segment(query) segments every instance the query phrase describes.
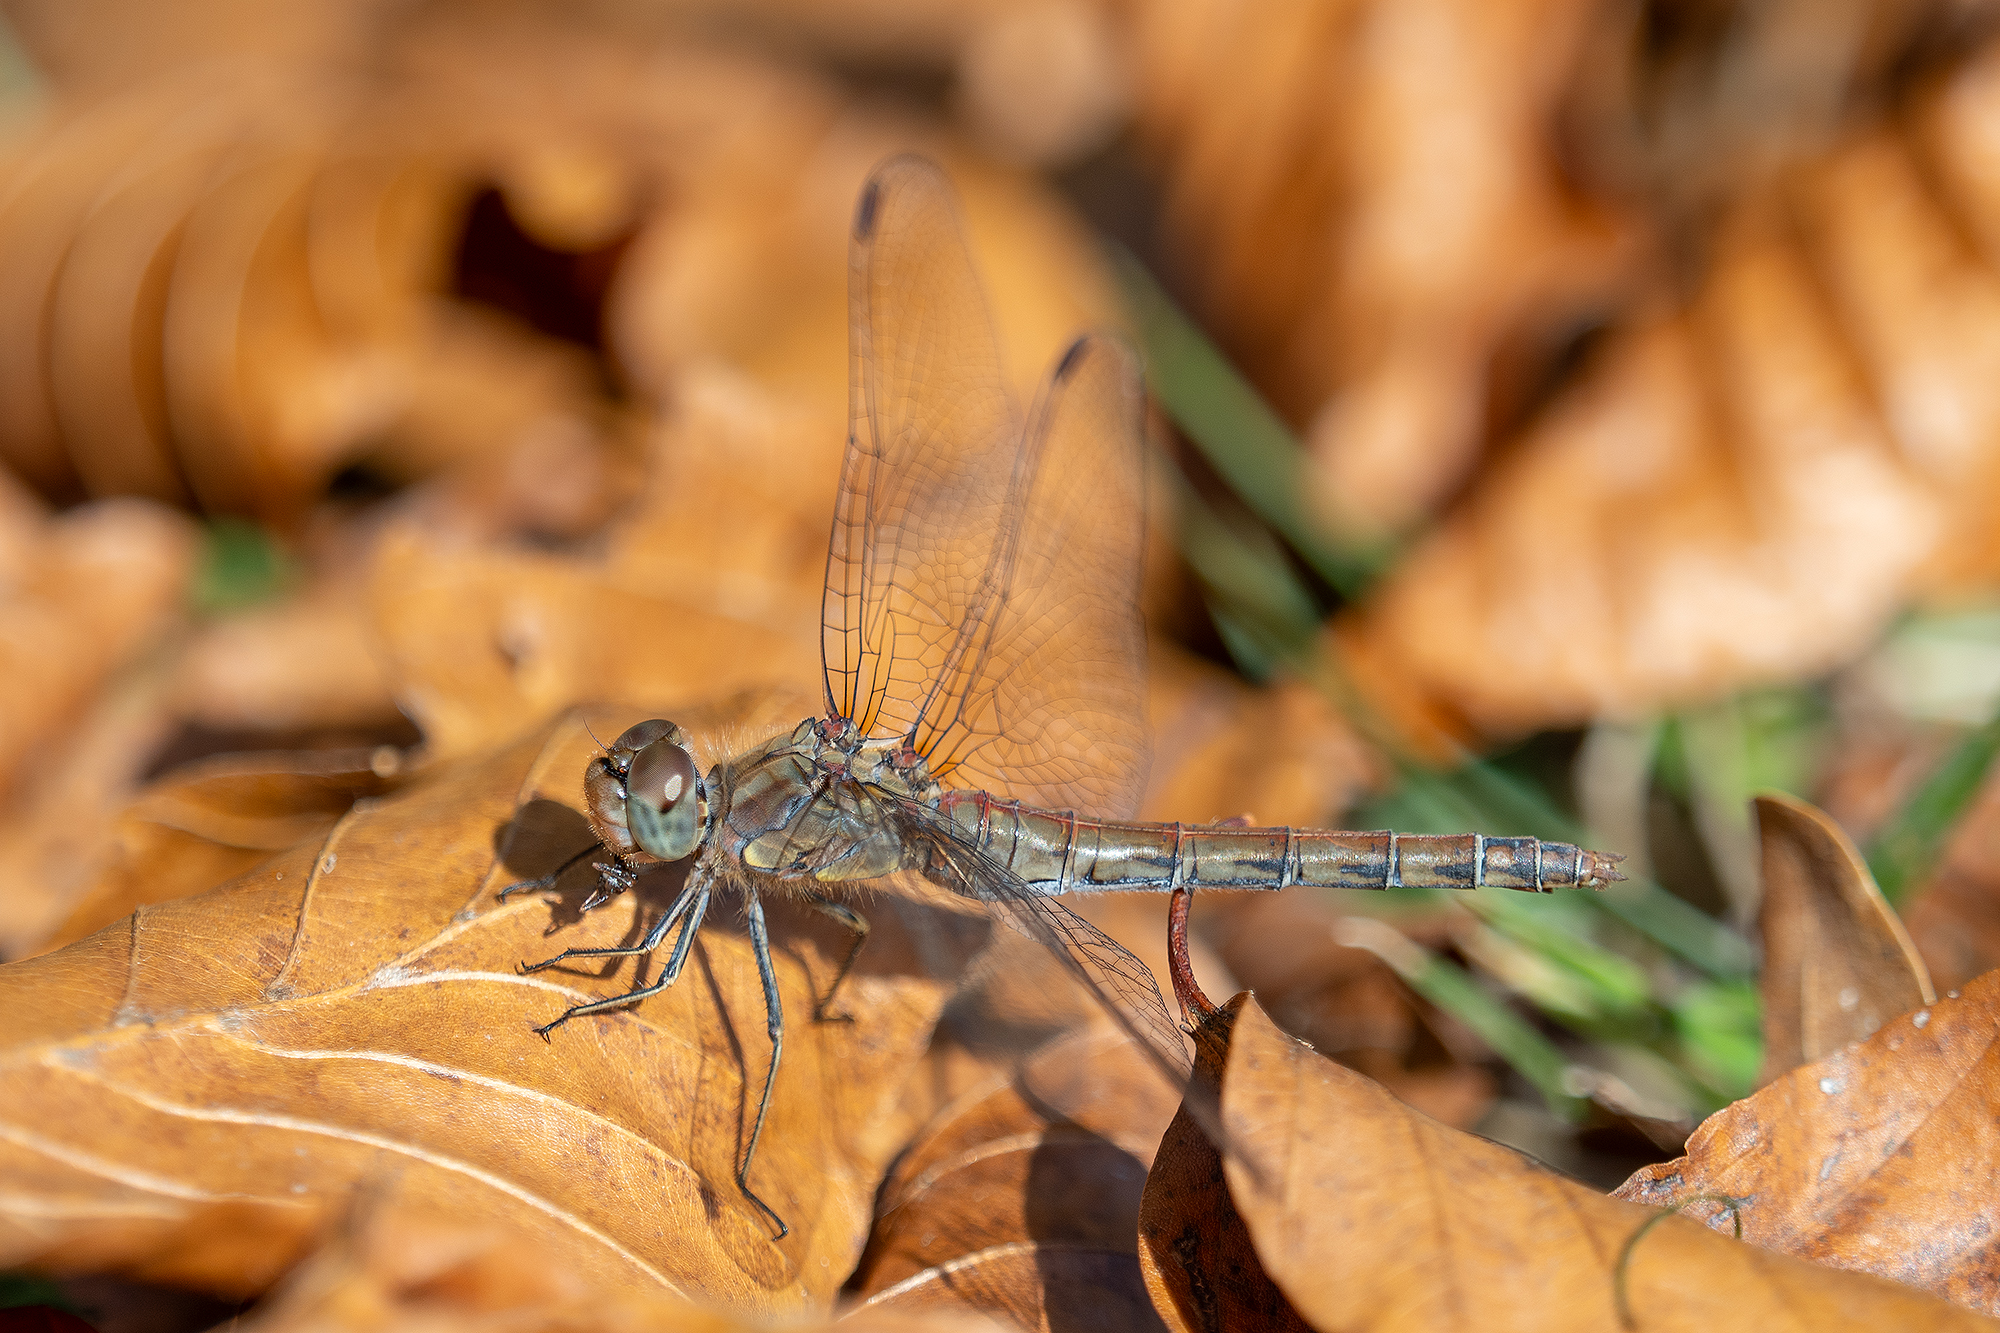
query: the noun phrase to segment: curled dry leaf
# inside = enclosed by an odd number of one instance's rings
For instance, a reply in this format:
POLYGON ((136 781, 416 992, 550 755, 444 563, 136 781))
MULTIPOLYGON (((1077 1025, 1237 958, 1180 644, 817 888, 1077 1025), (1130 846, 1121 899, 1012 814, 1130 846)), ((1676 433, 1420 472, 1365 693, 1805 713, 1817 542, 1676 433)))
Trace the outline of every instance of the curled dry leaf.
POLYGON ((112 831, 119 815, 141 785, 153 759, 169 742, 179 725, 170 706, 170 689, 164 670, 142 669, 105 687, 84 716, 50 744, 35 771, 36 780, 9 803, 0 826, 0 958, 18 958, 38 947, 91 890, 113 859, 112 831))
POLYGON ((1771 213, 1741 215, 1693 306, 1619 335, 1590 374, 1453 518, 1399 566, 1347 629, 1348 649, 1395 665, 1359 673, 1379 686, 1440 699, 1479 730, 1506 733, 1645 711, 1761 682, 1810 676, 1851 656, 1892 614, 1936 542, 1937 502, 1903 464, 1816 293, 1810 272, 1771 213))
MULTIPOLYGON (((297 847, 216 892, 151 908, 58 952, 0 969, 10 1021, 0 1074, 9 1089, 0 1148, 13 1189, 0 1213, 0 1265, 130 1273, 239 1296, 261 1290, 307 1246, 325 1211, 377 1186, 411 1208, 529 1234, 539 1261, 569 1271, 602 1295, 675 1293, 747 1309, 824 1308, 861 1249, 872 1190, 892 1147, 879 1126, 946 997, 949 984, 917 969, 916 940, 947 969, 963 965, 985 937, 986 922, 884 891, 870 912, 876 929, 846 998, 854 1023, 807 1021, 846 946, 844 931, 774 903, 779 988, 794 1030, 751 1181, 793 1228, 781 1243, 735 1187, 734 1173, 766 1062, 763 998, 747 940, 728 917, 712 921, 681 984, 633 1009, 572 1021, 543 1042, 533 1031, 574 1003, 629 990, 632 969, 560 970, 523 977, 516 967, 567 946, 621 944, 663 904, 647 889, 575 922, 586 866, 560 902, 494 896, 506 882, 552 869, 590 841, 577 781, 601 734, 624 727, 634 714, 579 716, 497 754, 438 770, 415 787, 348 814, 325 839, 297 847)), ((680 713, 702 745, 741 719, 712 709, 680 713)))
POLYGON ((864 1311, 946 1311, 985 1314, 1024 1329, 1067 1328, 1084 1318, 1107 1330, 1153 1330, 1159 1325, 1145 1297, 1133 1246, 1145 1170, 1175 1101, 1167 1084, 1136 1045, 1101 1021, 1091 1025, 1090 999, 1049 968, 1042 977, 1075 1002, 1070 1018, 1085 1028, 1048 1045, 1019 1067, 965 1092, 914 1139, 881 1190, 875 1229, 852 1284, 864 1311))
POLYGON ((1052 193, 1023 174, 998 170, 928 123, 854 111, 836 85, 686 39, 635 42, 620 22, 519 13, 475 20, 427 7, 377 15, 366 27, 368 79, 354 80, 345 44, 245 54, 221 24, 172 44, 156 70, 108 96, 87 78, 31 128, 25 150, 0 169, 0 243, 19 258, 0 279, 0 387, 0 459, 50 495, 133 492, 294 525, 340 470, 359 464, 391 482, 413 481, 550 428, 616 437, 633 415, 604 391, 617 378, 662 397, 687 363, 715 357, 786 382, 844 421, 847 217, 861 180, 881 158, 918 145, 951 162, 998 296, 994 312, 1025 390, 1077 328, 1107 323, 1115 307, 1093 249, 1052 193))
POLYGON ((15 787, 23 764, 42 755, 78 717, 111 675, 160 641, 180 618, 198 545, 192 526, 174 513, 135 499, 84 506, 44 522, 22 514, 9 567, 0 570, 0 678, 8 683, 0 695, 0 794, 15 787))
POLYGON ((1989 521, 2000 473, 1994 442, 2000 407, 1986 365, 2000 315, 2000 197, 1993 189, 1992 126, 2000 116, 2000 46, 1990 45, 1912 98, 1893 129, 1863 128, 1814 160, 1795 165, 1724 209, 1696 290, 1687 299, 1663 290, 1622 320, 1582 374, 1483 481, 1479 492, 1406 560, 1345 637, 1363 670, 1398 715, 1499 734, 1646 713, 1763 683, 1813 676, 1853 656, 1911 595, 1989 585, 2000 562, 1989 521))
MULTIPOLYGON (((1869 1038, 1786 1074, 1752 1096, 1708 1118, 1690 1139, 1686 1157, 1639 1171, 1617 1191, 1620 1197, 1661 1205, 1719 1193, 1742 1199, 1743 1238, 1754 1244, 1839 1268, 1883 1275, 1987 1313, 2000 1312, 2000 1263, 1991 1240, 1997 1211, 1990 1184, 2000 1150, 1993 1127, 1995 1027, 2000 1021, 2000 973, 1989 973, 1953 997, 1895 1018, 1869 1038)), ((1691 1203, 1683 1210, 1721 1226, 1711 1204, 1691 1203)))
POLYGON ((1428 512, 1464 475, 1485 440, 1489 396, 1507 397, 1505 361, 1525 363, 1517 378, 1530 382, 1577 323, 1608 298, 1624 248, 1616 222, 1566 184, 1548 128, 1594 6, 1586 0, 1537 0, 1499 5, 1453 1, 1272 5, 1248 25, 1230 3, 1140 4, 1130 8, 1138 77, 1138 126, 1169 181, 1167 223, 1198 277, 1204 309, 1282 412, 1311 430, 1314 496, 1345 532, 1393 531, 1428 512))
MULTIPOLYGON (((1164 1134, 1146 1181, 1139 1221, 1139 1256, 1149 1294, 1171 1333, 1218 1333, 1225 1329, 1253 1329, 1261 1333, 1288 1333, 1309 1328, 1266 1274, 1228 1191, 1221 1152, 1184 1105, 1164 1134)), ((1250 994, 1244 991, 1203 1018, 1194 1033, 1195 1067, 1191 1095, 1213 1101, 1219 1090, 1228 1053, 1229 1032, 1250 994)))
MULTIPOLYGON (((1656 1215, 1556 1175, 1506 1148, 1443 1127, 1402 1105, 1380 1088, 1283 1035, 1253 1002, 1236 1019, 1221 1087, 1228 1189, 1266 1271, 1307 1324, 1316 1329, 1600 1330, 1617 1326, 1620 1255, 1630 1237, 1656 1215)), ((1666 1218, 1622 1259, 1626 1301, 1640 1328, 1987 1328, 1987 1320, 1879 1277, 1841 1273, 1737 1243, 1682 1218, 1666 1218)))
POLYGON ((1786 796, 1767 794, 1755 798, 1762 848, 1763 894, 1758 923, 1765 957, 1761 977, 1765 1055, 1759 1081, 1768 1082, 1794 1067, 1821 1059, 1850 1042, 1871 1037, 1889 1018, 1937 1000, 1925 967, 1900 920, 1882 897, 1864 861, 1843 832, 1822 812, 1786 796))
POLYGON ((325 68, 237 58, 218 67, 190 54, 191 65, 169 66, 106 95, 57 97, 22 155, 0 177, 0 238, 24 260, 0 287, 0 327, 10 331, 0 379, 15 388, 0 427, 0 457, 52 495, 134 493, 292 524, 338 469, 374 452, 389 476, 429 470, 552 410, 580 411, 592 394, 573 357, 519 336, 452 322, 440 309, 454 237, 476 167, 400 121, 394 138, 366 124, 356 92, 325 68), (447 370, 470 357, 485 356, 484 392, 453 396, 480 439, 425 428, 430 399, 457 388, 447 370))

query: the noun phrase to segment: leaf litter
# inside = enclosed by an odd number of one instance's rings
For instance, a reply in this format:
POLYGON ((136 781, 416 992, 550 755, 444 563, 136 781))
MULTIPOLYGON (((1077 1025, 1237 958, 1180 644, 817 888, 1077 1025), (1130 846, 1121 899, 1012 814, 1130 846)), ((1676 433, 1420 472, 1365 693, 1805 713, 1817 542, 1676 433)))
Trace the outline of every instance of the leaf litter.
MULTIPOLYGON (((1571 1181, 1504 1147, 1439 1125, 1279 1031, 1252 1002, 1237 1015, 1222 1076, 1223 1165, 1232 1201, 1270 1279, 1309 1326, 1322 1329, 1600 1329, 1618 1326, 1616 1287, 1623 1244, 1654 1214, 1571 1181)), ((1844 1274, 1717 1236, 1690 1219, 1669 1218, 1657 1225, 1627 1259, 1622 1282, 1639 1328, 1990 1328, 1977 1314, 1865 1274, 1844 1274)))
MULTIPOLYGON (((1699 1194, 1724 1194, 1745 1200, 1740 1212, 1746 1242, 1834 1267, 1878 1274, 1988 1313, 2000 1313, 2000 1259, 1992 1243, 1995 1207, 1989 1185, 1999 1144, 1993 1125, 1996 1014, 2000 1013, 2000 973, 1989 973, 1959 993, 1898 1016, 1870 1036, 1784 1074, 1750 1097, 1712 1116, 1691 1136, 1685 1157, 1641 1170, 1617 1192, 1620 1198, 1660 1205, 1699 1194)), ((1719 1225, 1714 1205, 1690 1205, 1685 1213, 1719 1225)))
MULTIPOLYGON (((517 975, 516 967, 570 945, 618 943, 639 927, 640 902, 619 901, 550 940, 547 902, 492 897, 530 855, 541 872, 589 841, 572 780, 595 746, 581 716, 485 760, 456 766, 345 818, 330 833, 211 895, 150 907, 72 947, 0 973, 22 1016, 3 1055, 10 1098, 4 1263, 135 1272, 247 1295, 294 1260, 315 1214, 379 1185, 412 1210, 489 1216, 534 1239, 546 1258, 606 1292, 675 1292, 755 1309, 826 1305, 859 1252, 875 1182, 893 1147, 872 1134, 896 1072, 917 1058, 947 986, 907 966, 919 921, 925 947, 975 951, 984 923, 939 923, 885 894, 875 932, 885 941, 853 980, 856 1023, 814 1025, 785 1062, 756 1170, 760 1190, 790 1217, 794 1235, 777 1247, 732 1184, 743 1128, 745 1070, 762 1075, 761 994, 745 940, 725 922, 682 983, 645 1008, 571 1023, 543 1043, 532 1030, 571 1003, 625 990, 628 973, 517 975), (522 805, 570 811, 562 846, 500 847, 522 805), (217 1207, 242 1215, 240 1250, 219 1258, 207 1237, 217 1207)), ((791 1012, 806 1015, 837 960, 833 933, 779 912, 781 992, 791 1012)), ((598 715, 595 730, 625 726, 618 715, 598 715)))
MULTIPOLYGON (((366 597, 351 582, 241 618, 155 675, 117 676, 151 631, 70 645, 61 709, 10 697, 37 781, 0 840, 10 882, 0 949, 69 945, 0 974, 25 1022, 7 1059, 49 1114, 5 1139, 30 1188, 0 1231, 7 1254, 253 1294, 288 1276, 257 1316, 274 1328, 353 1326, 549 1326, 739 1325, 674 1303, 617 1246, 713 1304, 824 1308, 859 1255, 852 1294, 925 1293, 1032 1328, 1075 1318, 1098 1280, 1132 1293, 1135 1167, 1179 1186, 1300 1317, 1387 1290, 1385 1326, 1451 1326, 1453 1292, 1499 1286, 1478 1322, 1584 1311, 1659 1324, 1750 1289, 1712 1323, 1821 1311, 1788 1267, 1743 1278, 1746 1251, 1639 1217, 1418 1116, 1242 1011, 1257 1058, 1292 1081, 1260 1102, 1237 1068, 1240 1138, 1205 1148, 1154 1105, 1121 1080, 1116 1040, 1074 1031, 1073 995, 992 967, 950 1001, 885 955, 860 989, 881 1006, 787 1063, 766 1158, 802 1178, 804 1230, 770 1267, 737 1214, 725 1146, 762 1038, 736 935, 720 931, 672 997, 513 1044, 568 1001, 625 989, 631 970, 519 980, 510 968, 569 944, 625 940, 659 904, 636 898, 577 921, 585 871, 550 899, 493 903, 500 882, 552 868, 576 839, 574 776, 589 745, 560 714, 584 698, 729 698, 715 716, 780 712, 767 681, 802 682, 789 623, 823 545, 824 506, 782 472, 838 448, 839 225, 860 172, 912 126, 852 112, 828 86, 740 61, 671 57, 640 79, 624 53, 523 21, 471 38, 438 20, 397 48, 438 87, 398 104, 455 135, 510 77, 582 117, 537 144, 513 121, 494 129, 502 204, 527 233, 574 248, 638 225, 604 314, 619 369, 671 423, 643 440, 594 394, 584 357, 435 303, 454 168, 343 158, 352 142, 312 116, 285 125, 271 170, 228 169, 172 207, 194 238, 176 297, 226 314, 215 329, 170 325, 172 458, 140 434, 97 457, 36 411, 93 424, 85 340, 129 316, 140 292, 91 313, 66 283, 62 404, 43 401, 40 313, 88 196, 185 85, 146 87, 114 116, 42 127, 32 191, 0 220, 19 254, 0 304, 16 329, 0 454, 51 486, 172 483, 291 515, 358 449, 403 480, 497 451, 515 482, 392 514, 366 597), (379 723, 394 697, 426 732, 385 781, 367 748, 198 765, 138 791, 178 719, 245 708, 379 723), (1476 1244, 1439 1255, 1391 1225, 1417 1198, 1476 1244), (394 399, 356 344, 423 388, 381 450, 369 435, 394 399), (1241 1158, 1270 1139, 1299 1146, 1281 1198, 1241 1158), (1300 1258, 1352 1213, 1358 1274, 1300 1258), (1321 1130, 1351 1121, 1359 1166, 1325 1186, 1321 1130), (291 307, 306 259, 328 283, 323 328, 291 307), (620 135, 665 124, 673 149, 632 170, 620 135), (302 229, 293 184, 357 202, 302 229), (720 137, 688 119, 688 106, 755 103, 720 137), (384 225, 385 250, 313 251, 384 225), (624 100, 669 68, 674 91, 643 107, 624 100), (232 385, 231 355, 280 347, 232 385), (1095 1263, 1052 1283, 1063 1244, 1095 1263), (647 173, 670 206, 634 215, 647 173), (308 1170, 286 1146, 328 1144, 308 1170), (1439 1161, 1447 1184, 1412 1193, 1439 1161)), ((1730 248, 1690 305, 1618 324, 1606 360, 1478 486, 1386 602, 1419 600, 1425 570, 1492 645, 1446 662, 1358 615, 1345 625, 1392 681, 1416 660, 1441 731, 1503 730, 1831 661, 1908 590, 1990 567, 1978 425, 1991 415, 1975 377, 1991 277, 1953 236, 1992 230, 1980 141, 1991 57, 1921 97, 1910 126, 1850 141, 1788 199, 1804 234, 1730 248), (1761 411, 1789 393, 1852 428, 1842 499, 1864 518, 1938 504, 1949 540, 1918 569, 1909 543, 1880 542, 1859 571, 1865 613, 1652 657, 1644 621, 1623 625, 1603 681, 1507 656, 1524 624, 1582 588, 1680 624, 1757 537, 1785 547, 1732 595, 1783 593, 1825 533, 1760 466, 1794 447, 1761 411), (1666 431, 1647 476, 1552 485, 1547 455, 1603 445, 1621 409, 1685 424, 1718 398, 1741 420, 1666 431), (1622 503, 1693 534, 1591 532, 1556 565, 1512 537, 1550 509, 1587 517, 1622 503), (1671 364, 1705 328, 1756 345, 1739 377, 1671 364), (1925 375, 1953 386, 1958 417, 1922 417, 1925 375), (1817 284, 1807 301, 1786 266, 1803 254, 1817 284), (1827 367, 1859 360, 1864 393, 1827 367)), ((1352 5, 1353 25, 1298 14, 1206 46, 1171 27, 1203 16, 1139 13, 1142 117, 1177 173, 1181 233, 1222 238, 1213 314, 1251 344, 1287 345, 1258 367, 1291 409, 1320 416, 1320 469, 1358 483, 1336 498, 1392 525, 1435 505, 1475 463, 1483 375, 1500 406, 1570 319, 1623 283, 1624 224, 1559 189, 1545 132, 1587 5, 1485 18, 1485 40, 1539 52, 1450 86, 1473 31, 1352 5), (1490 171, 1445 266, 1381 264, 1423 182, 1397 151, 1454 124, 1476 128, 1490 171), (1355 66, 1357 33, 1411 52, 1448 99, 1375 69, 1332 134, 1328 104, 1268 75, 1283 46, 1355 66), (1245 117, 1313 168, 1302 201, 1246 142, 1245 117)), ((1202 905, 1210 986, 1237 972, 1294 1028, 1454 1125, 1472 1122, 1492 1095, 1492 1064, 1455 1024, 1277 897, 1202 905)), ((1164 748, 1148 804, 1162 813, 1318 823, 1382 779, 1381 761, 1297 681, 1260 696, 1162 648, 1152 709, 1164 748)), ((1102 305, 1060 209, 965 155, 975 232, 1008 250, 999 316, 1028 364, 1102 305)), ((1867 1035, 1894 987, 1843 1006, 1840 968, 1768 974, 1803 1014, 1800 1060, 1867 1035)), ((1846 939, 1858 900, 1803 855, 1804 914, 1771 912, 1766 939, 1846 939)), ((780 913, 792 1013, 836 946, 780 913)), ((1159 967, 1156 911, 1106 903, 1099 921, 1159 967)), ((1929 893, 1928 954, 1990 904, 1979 881, 1956 909, 1929 893)), ((229 152, 242 132, 226 115, 152 145, 229 152)), ((1875 1311, 1898 1326, 1951 1326, 1952 1312, 1914 1304, 1875 1311)), ((156 409, 113 357, 119 409, 156 409)), ((1995 956, 1981 944, 1939 978, 1960 985, 1995 956)), ((1485 939, 1398 921, 1432 948, 1485 939)), ((1830 1285, 1858 1319, 1883 1289, 1830 1285)), ((184 56, 215 36, 198 25, 161 46, 184 56)), ((171 623, 172 558, 149 603, 171 623)), ((599 734, 640 713, 589 712, 599 734)))

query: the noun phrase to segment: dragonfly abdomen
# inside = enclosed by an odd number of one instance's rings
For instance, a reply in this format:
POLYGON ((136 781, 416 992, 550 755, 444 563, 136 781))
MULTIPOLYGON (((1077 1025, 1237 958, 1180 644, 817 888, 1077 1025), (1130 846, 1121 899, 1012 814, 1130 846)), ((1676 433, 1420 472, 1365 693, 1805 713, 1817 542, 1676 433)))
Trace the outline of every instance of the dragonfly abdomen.
POLYGON ((1181 884, 1199 888, 1278 889, 1295 885, 1370 889, 1499 887, 1530 891, 1603 886, 1620 878, 1614 858, 1567 843, 1477 834, 1443 835, 1105 821, 1005 801, 982 792, 947 792, 940 803, 964 837, 1038 891, 1047 894, 1117 890, 1168 889, 1181 884))

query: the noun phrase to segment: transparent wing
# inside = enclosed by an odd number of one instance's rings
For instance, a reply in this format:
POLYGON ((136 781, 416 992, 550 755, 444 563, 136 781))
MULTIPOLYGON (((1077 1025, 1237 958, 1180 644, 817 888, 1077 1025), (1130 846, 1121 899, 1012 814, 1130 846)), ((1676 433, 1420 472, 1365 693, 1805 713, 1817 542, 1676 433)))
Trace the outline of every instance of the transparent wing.
POLYGON ((962 235, 950 186, 935 165, 902 157, 877 169, 857 211, 851 266, 851 431, 831 536, 822 620, 828 711, 851 720, 865 739, 909 739, 940 779, 1037 804, 1115 817, 1133 812, 1145 781, 1144 642, 1137 601, 1143 541, 1142 401, 1135 361, 1116 341, 1095 336, 1075 343, 1048 381, 1024 436, 1006 391, 986 303, 962 235))
POLYGON ((1044 946, 1089 989, 1119 1025, 1146 1051, 1163 1073, 1178 1085, 1184 1085, 1192 1065, 1185 1036, 1168 1012, 1151 971, 1121 945, 1052 898, 1035 894, 1013 872, 955 836, 950 820, 932 808, 898 800, 889 807, 905 844, 928 850, 931 877, 962 896, 984 903, 989 911, 1044 946))
POLYGON ((989 311, 962 234, 951 187, 937 166, 904 156, 880 166, 867 184, 857 210, 850 260, 850 433, 833 520, 823 604, 822 642, 828 712, 851 720, 867 739, 909 736, 979 619, 981 606, 990 606, 995 546, 1014 481, 1020 425, 1005 384, 989 311))
POLYGON ((965 650, 925 704, 914 744, 939 779, 1048 807, 1122 818, 1135 812, 1146 779, 1145 646, 1138 601, 1143 555, 1143 478, 1142 393, 1134 356, 1115 339, 1092 335, 1072 345, 1041 392, 1023 448, 1016 490, 1004 511, 989 604, 978 609, 965 650))

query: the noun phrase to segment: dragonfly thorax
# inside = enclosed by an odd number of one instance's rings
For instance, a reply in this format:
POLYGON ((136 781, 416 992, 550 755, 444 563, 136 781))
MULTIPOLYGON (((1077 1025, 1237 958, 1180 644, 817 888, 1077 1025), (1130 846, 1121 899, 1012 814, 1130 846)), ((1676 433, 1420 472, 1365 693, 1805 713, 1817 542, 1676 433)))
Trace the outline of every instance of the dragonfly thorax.
POLYGON ((874 786, 928 804, 935 804, 942 791, 930 773, 924 758, 899 737, 888 740, 860 740, 851 723, 843 719, 831 724, 822 719, 802 724, 794 739, 809 735, 814 764, 824 772, 874 786))

